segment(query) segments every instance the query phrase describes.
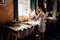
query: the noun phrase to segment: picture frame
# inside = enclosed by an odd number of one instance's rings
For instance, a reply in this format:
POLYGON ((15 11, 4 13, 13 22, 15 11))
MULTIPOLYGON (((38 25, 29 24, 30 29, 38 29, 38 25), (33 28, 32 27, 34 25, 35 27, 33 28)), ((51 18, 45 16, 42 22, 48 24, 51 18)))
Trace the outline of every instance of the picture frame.
POLYGON ((5 0, 0 0, 0 5, 1 5, 5 4, 5 0))

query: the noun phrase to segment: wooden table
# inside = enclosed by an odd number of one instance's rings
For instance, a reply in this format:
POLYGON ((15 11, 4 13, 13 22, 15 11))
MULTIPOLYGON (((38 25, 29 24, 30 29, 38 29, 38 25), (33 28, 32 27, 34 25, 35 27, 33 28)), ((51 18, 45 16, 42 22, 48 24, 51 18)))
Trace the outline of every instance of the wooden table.
POLYGON ((25 22, 19 26, 14 27, 10 26, 9 28, 9 26, 7 27, 9 30, 8 40, 9 40, 9 39, 12 34, 12 38, 10 39, 14 40, 21 39, 33 33, 35 26, 36 25, 40 25, 40 22, 38 21, 32 21, 30 22, 25 22), (25 24, 28 23, 29 23, 29 25, 25 24))
POLYGON ((8 40, 10 39, 13 40, 21 39, 29 35, 30 33, 31 35, 34 30, 34 27, 31 25, 21 24, 20 26, 14 27, 10 27, 12 26, 8 27, 9 31, 8 40), (12 39, 11 37, 12 35, 12 39))

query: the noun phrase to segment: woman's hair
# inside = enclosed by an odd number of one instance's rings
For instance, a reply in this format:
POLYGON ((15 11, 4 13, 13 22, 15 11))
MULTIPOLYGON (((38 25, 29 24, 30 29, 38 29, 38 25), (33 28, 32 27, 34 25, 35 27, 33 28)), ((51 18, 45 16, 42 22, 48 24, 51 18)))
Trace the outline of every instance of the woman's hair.
POLYGON ((39 6, 39 10, 41 7, 41 9, 45 14, 45 10, 44 6, 39 6))

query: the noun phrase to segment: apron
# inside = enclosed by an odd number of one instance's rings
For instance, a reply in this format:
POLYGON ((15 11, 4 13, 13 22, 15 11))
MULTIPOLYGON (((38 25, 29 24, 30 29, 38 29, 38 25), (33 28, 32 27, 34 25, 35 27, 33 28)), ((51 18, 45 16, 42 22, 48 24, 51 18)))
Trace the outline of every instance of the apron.
POLYGON ((44 21, 45 17, 44 12, 40 12, 42 13, 38 16, 40 16, 39 19, 41 21, 39 27, 38 25, 38 30, 41 32, 45 32, 46 27, 45 29, 46 24, 45 26, 45 19, 44 21))

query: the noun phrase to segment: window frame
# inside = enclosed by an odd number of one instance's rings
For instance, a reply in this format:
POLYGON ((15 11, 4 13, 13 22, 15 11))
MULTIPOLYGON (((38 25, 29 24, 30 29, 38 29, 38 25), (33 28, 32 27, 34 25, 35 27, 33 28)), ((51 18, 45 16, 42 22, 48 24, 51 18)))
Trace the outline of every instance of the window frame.
POLYGON ((6 0, 1 0, 0 5, 4 5, 6 0))

